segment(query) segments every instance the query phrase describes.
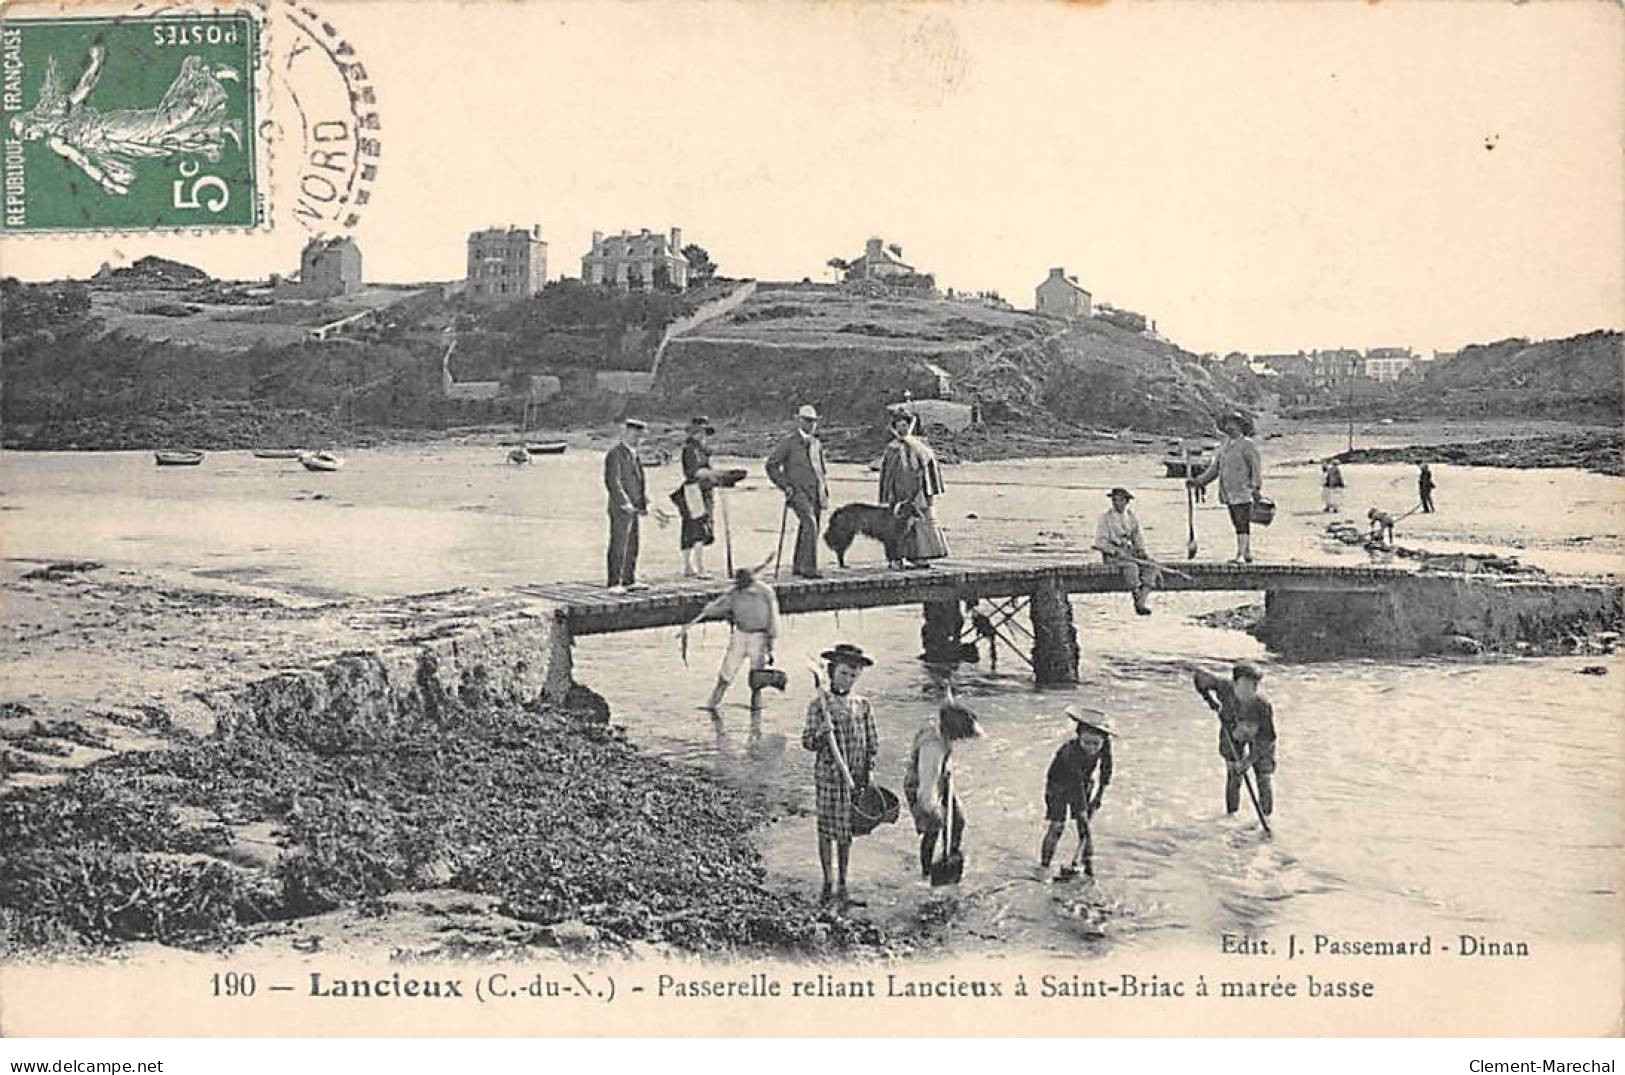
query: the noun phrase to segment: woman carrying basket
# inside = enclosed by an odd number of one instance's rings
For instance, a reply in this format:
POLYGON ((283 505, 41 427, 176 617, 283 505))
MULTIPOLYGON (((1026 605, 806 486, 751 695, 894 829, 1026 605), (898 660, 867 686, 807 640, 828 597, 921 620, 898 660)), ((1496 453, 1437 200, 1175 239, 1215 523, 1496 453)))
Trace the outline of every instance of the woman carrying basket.
POLYGON ((878 743, 871 703, 851 690, 863 670, 874 663, 859 647, 844 642, 822 653, 829 681, 828 689, 818 682, 816 697, 810 702, 802 735, 803 748, 817 753, 814 771, 819 856, 823 877, 820 904, 833 903, 840 909, 863 904, 848 897, 847 878, 853 834, 851 820, 854 793, 868 786, 878 743), (832 856, 836 872, 832 878, 832 856))
POLYGON ((1202 488, 1217 478, 1219 483, 1220 499, 1228 510, 1236 536, 1236 555, 1232 563, 1251 563, 1250 532, 1254 502, 1261 498, 1262 470, 1259 453, 1251 438, 1254 432, 1253 422, 1239 411, 1230 413, 1219 419, 1218 426, 1225 438, 1210 464, 1202 474, 1186 479, 1195 488, 1202 488))

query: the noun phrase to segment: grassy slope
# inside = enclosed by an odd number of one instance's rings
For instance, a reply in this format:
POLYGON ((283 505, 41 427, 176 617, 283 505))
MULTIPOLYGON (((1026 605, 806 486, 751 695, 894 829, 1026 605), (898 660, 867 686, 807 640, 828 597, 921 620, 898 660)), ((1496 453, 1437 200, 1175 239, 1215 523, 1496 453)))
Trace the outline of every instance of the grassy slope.
POLYGON ((868 298, 827 289, 763 288, 735 313, 674 342, 666 353, 659 387, 669 404, 729 416, 780 417, 799 402, 813 401, 836 421, 871 423, 884 405, 911 391, 921 398, 937 394, 927 362, 950 373, 954 398, 979 405, 990 424, 1022 426, 1039 433, 1057 433, 1084 425, 1206 432, 1213 412, 1236 401, 1243 389, 1203 368, 1193 356, 1175 347, 1095 320, 1069 324, 1027 313, 926 298, 868 298))

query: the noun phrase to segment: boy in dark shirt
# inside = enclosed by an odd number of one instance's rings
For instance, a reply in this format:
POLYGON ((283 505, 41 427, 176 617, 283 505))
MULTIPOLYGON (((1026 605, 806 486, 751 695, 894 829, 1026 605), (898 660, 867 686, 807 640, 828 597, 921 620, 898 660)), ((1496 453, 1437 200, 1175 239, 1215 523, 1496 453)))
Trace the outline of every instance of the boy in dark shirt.
MULTIPOLYGON (((1075 735, 1058 749, 1046 773, 1045 800, 1047 828, 1042 840, 1040 857, 1041 869, 1046 875, 1069 815, 1075 820, 1080 843, 1073 863, 1080 859, 1084 873, 1092 878, 1092 838, 1088 821, 1101 804, 1103 794, 1112 777, 1113 767, 1109 730, 1101 724, 1086 720, 1070 707, 1064 712, 1075 724, 1075 735), (1097 770, 1099 779, 1090 791, 1097 770)), ((1090 710, 1090 715, 1099 719, 1099 715, 1090 710)))
POLYGON ((1266 816, 1273 812, 1272 775, 1276 767, 1276 735, 1271 704, 1257 691, 1262 674, 1256 665, 1243 661, 1234 664, 1230 683, 1199 668, 1194 675, 1196 691, 1218 715, 1220 723, 1219 750, 1227 765, 1225 799, 1227 812, 1233 814, 1239 809, 1244 774, 1250 767, 1256 774, 1260 812, 1266 816))

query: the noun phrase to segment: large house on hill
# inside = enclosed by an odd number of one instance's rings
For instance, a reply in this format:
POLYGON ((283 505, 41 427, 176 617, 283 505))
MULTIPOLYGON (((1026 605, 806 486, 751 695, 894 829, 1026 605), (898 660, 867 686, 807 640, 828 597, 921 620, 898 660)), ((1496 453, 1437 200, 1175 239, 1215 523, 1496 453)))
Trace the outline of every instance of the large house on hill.
POLYGON ((849 263, 846 273, 847 280, 880 279, 891 277, 916 275, 916 269, 901 259, 901 247, 894 244, 889 249, 880 237, 872 237, 867 240, 864 254, 849 263))
POLYGON ((302 250, 299 291, 302 295, 315 298, 329 298, 359 292, 363 286, 361 253, 353 239, 345 237, 329 239, 313 238, 302 250))
POLYGON ((1091 315, 1091 293, 1078 284, 1076 277, 1068 277, 1062 267, 1050 268, 1049 276, 1036 287, 1036 310, 1039 314, 1068 319, 1085 318, 1091 315))
POLYGON ((618 235, 605 236, 601 231, 593 231, 592 247, 582 258, 582 281, 594 285, 613 285, 625 289, 651 290, 658 287, 684 289, 688 286, 689 264, 682 250, 682 230, 673 226, 668 236, 643 229, 636 235, 624 230, 618 235))
POLYGON ((470 297, 481 300, 500 300, 526 297, 542 290, 547 279, 547 244, 541 237, 541 227, 538 223, 528 230, 522 227, 494 228, 469 233, 467 241, 467 265, 466 292, 470 297))

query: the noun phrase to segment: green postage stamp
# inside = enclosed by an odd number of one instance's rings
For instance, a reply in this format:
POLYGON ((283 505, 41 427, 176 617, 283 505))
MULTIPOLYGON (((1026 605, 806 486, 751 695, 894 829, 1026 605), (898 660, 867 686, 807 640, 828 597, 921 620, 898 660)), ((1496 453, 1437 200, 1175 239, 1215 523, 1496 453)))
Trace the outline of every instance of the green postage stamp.
POLYGON ((0 71, 3 75, 3 232, 14 233, 256 227, 263 219, 263 195, 256 129, 256 81, 259 75, 260 26, 251 14, 236 12, 6 19, 0 22, 0 71))

